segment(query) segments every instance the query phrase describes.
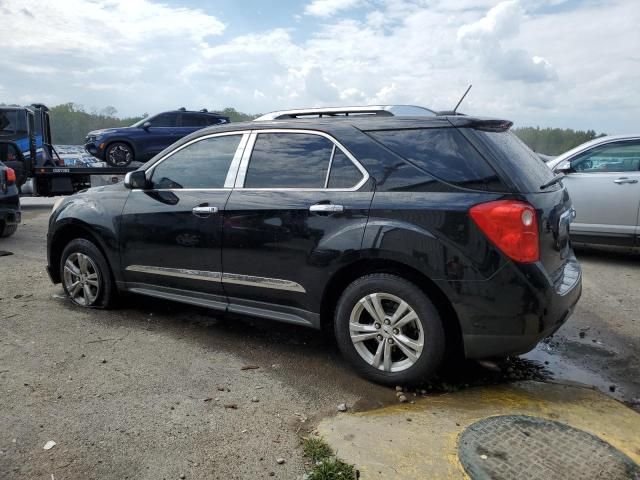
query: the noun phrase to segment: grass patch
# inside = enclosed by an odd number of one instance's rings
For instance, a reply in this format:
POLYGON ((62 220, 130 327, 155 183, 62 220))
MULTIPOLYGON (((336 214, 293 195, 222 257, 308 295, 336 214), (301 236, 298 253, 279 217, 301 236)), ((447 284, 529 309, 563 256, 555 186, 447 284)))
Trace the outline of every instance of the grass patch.
POLYGON ((354 466, 346 463, 336 457, 332 449, 323 439, 316 437, 312 437, 303 439, 303 455, 312 462, 311 470, 307 474, 309 480, 354 480, 358 477, 354 466))

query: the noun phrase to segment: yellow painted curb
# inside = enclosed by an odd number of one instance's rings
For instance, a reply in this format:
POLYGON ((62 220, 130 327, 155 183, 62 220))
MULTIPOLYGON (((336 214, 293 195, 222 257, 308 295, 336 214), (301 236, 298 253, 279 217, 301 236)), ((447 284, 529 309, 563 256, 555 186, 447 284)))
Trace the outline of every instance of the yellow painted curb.
POLYGON ((617 401, 595 390, 578 386, 533 382, 521 382, 508 385, 472 388, 449 394, 436 395, 417 400, 415 404, 399 404, 367 412, 341 415, 322 421, 317 430, 337 452, 340 458, 357 466, 364 479, 468 479, 458 459, 457 440, 462 431, 472 423, 489 416, 520 414, 555 420, 598 436, 640 464, 640 415, 617 401))

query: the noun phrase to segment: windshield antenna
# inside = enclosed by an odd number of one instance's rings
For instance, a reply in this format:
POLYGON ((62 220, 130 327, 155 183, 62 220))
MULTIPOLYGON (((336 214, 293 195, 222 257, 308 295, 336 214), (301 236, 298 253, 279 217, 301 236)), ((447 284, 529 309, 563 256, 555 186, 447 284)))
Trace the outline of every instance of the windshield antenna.
POLYGON ((458 102, 453 110, 454 115, 462 102, 465 98, 472 87, 472 84, 470 84, 458 102))

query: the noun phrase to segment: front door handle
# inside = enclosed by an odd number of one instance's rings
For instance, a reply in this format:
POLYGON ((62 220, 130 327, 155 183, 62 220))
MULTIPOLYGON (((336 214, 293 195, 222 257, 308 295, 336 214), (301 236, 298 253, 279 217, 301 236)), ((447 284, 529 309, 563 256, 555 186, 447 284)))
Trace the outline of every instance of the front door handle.
POLYGON ((636 179, 631 179, 626 177, 622 177, 615 180, 614 179, 614 183, 619 184, 633 184, 638 183, 638 180, 636 179))
POLYGON ((327 204, 321 203, 323 204, 316 204, 309 207, 310 212, 319 213, 340 213, 344 212, 344 206, 342 205, 331 204, 327 204))
POLYGON ((211 214, 218 213, 218 207, 201 206, 197 206, 192 209, 192 213, 196 216, 203 217, 209 216, 211 214))

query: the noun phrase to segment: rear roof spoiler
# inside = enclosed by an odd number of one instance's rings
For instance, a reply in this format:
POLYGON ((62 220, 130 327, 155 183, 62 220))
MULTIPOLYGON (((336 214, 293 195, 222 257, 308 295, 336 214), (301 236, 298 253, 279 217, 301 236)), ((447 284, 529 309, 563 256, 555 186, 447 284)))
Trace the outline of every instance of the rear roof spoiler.
POLYGON ((488 119, 468 117, 461 115, 455 115, 447 118, 453 126, 458 127, 472 128, 478 130, 492 132, 506 132, 512 127, 513 123, 512 121, 501 119, 488 119))

